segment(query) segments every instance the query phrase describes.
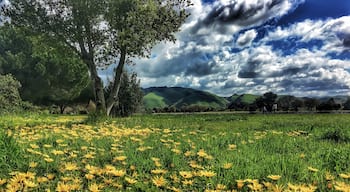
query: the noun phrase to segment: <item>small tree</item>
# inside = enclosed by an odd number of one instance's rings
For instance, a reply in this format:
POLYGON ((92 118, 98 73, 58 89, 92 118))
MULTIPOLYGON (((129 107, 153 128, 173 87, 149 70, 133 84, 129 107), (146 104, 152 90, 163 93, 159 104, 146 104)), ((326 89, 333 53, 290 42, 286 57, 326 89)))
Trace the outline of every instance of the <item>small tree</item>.
MULTIPOLYGON (((118 97, 119 102, 113 107, 111 111, 111 115, 116 116, 120 116, 124 117, 129 116, 139 110, 142 104, 143 93, 141 89, 139 79, 138 81, 136 73, 129 74, 125 71, 124 71, 122 76, 120 88, 120 89, 124 91, 119 92, 118 97)), ((109 87, 106 88, 107 95, 109 91, 111 91, 113 83, 110 83, 109 87)))
POLYGON ((11 75, 0 75, 0 112, 10 112, 15 111, 19 109, 22 101, 18 90, 21 86, 19 82, 11 75))

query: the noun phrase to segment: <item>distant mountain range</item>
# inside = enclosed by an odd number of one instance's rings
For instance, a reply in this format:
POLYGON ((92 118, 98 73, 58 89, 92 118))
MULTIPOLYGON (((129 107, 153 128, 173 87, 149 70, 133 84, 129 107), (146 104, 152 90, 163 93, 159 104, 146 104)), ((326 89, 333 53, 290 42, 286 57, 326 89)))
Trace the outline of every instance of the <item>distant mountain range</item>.
MULTIPOLYGON (((144 94, 143 101, 144 107, 147 109, 159 108, 172 107, 180 108, 184 106, 190 106, 194 105, 211 108, 218 109, 223 109, 232 103, 243 103, 250 104, 254 102, 256 98, 260 97, 260 95, 246 94, 235 94, 230 97, 221 97, 211 93, 190 88, 176 87, 152 87, 150 88, 143 89, 144 94)), ((316 98, 321 102, 329 100, 330 98, 334 98, 334 101, 338 103, 343 103, 347 100, 348 96, 336 96, 332 97, 328 97, 316 98)), ((301 97, 298 99, 304 100, 307 98, 305 97, 301 97)), ((280 95, 277 97, 282 97, 287 95, 280 95)))

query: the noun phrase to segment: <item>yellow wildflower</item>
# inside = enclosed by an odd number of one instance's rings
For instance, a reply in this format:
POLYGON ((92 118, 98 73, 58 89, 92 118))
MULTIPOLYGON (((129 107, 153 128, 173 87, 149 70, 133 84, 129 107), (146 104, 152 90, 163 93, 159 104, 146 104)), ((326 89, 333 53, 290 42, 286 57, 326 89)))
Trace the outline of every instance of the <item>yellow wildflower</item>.
POLYGON ((222 191, 226 190, 227 187, 225 185, 221 184, 217 184, 216 189, 217 190, 222 191))
POLYGON ((7 181, 6 179, 0 179, 0 186, 4 185, 7 181))
POLYGON ((237 184, 237 188, 240 189, 242 189, 245 184, 245 181, 243 180, 236 180, 237 184))
POLYGON ((126 171, 124 170, 114 170, 110 172, 110 174, 117 177, 121 177, 125 175, 126 173, 126 171))
POLYGON ((38 183, 44 183, 48 181, 48 178, 46 177, 38 177, 37 180, 38 183))
POLYGON ((350 173, 346 174, 342 173, 338 175, 340 176, 340 177, 344 179, 350 179, 350 173))
POLYGON ((27 180, 24 181, 25 186, 29 188, 33 188, 37 187, 37 184, 31 181, 27 180))
POLYGON ((36 149, 41 148, 36 144, 30 144, 30 145, 32 149, 36 149))
POLYGON ((92 174, 85 174, 85 178, 89 180, 95 179, 93 178, 96 177, 92 174))
POLYGON ((275 181, 279 180, 281 177, 280 175, 271 175, 267 176, 267 178, 271 179, 275 181))
POLYGON ((113 161, 114 162, 119 161, 123 161, 127 159, 127 157, 125 156, 118 156, 114 158, 113 161))
POLYGON ((231 163, 227 163, 223 164, 222 168, 224 169, 228 169, 232 168, 233 164, 231 163))
POLYGON ((75 171, 79 169, 79 168, 76 163, 74 163, 68 162, 64 164, 64 170, 67 171, 75 171))
POLYGON ((134 179, 129 177, 125 177, 125 181, 126 181, 130 184, 134 184, 138 181, 134 179))
POLYGON ((199 157, 203 157, 203 158, 208 156, 208 154, 202 149, 200 149, 197 153, 197 154, 199 157))
POLYGON ((63 151, 59 150, 52 150, 51 153, 55 155, 62 155, 65 153, 63 151))
POLYGON ((167 182, 162 175, 161 177, 155 176, 157 177, 153 177, 152 180, 153 184, 157 186, 158 187, 164 187, 167 183, 167 182))
POLYGON ((101 190, 100 191, 100 186, 95 183, 93 183, 88 186, 90 187, 88 187, 91 192, 100 192, 101 190))
POLYGON ((34 162, 30 162, 29 165, 30 168, 34 168, 39 164, 35 162, 34 162))
POLYGON ((315 168, 311 167, 308 167, 308 171, 309 170, 313 172, 318 172, 319 170, 315 168))
POLYGON ((154 169, 156 170, 151 170, 151 173, 154 174, 163 174, 167 173, 167 170, 161 169, 154 169))
POLYGON ((233 144, 229 144, 228 149, 229 150, 235 150, 237 147, 237 145, 233 144))
POLYGON ((186 180, 182 181, 183 185, 193 185, 194 181, 192 180, 186 180))
POLYGON ((67 192, 71 190, 69 185, 62 182, 60 182, 57 184, 56 191, 57 192, 67 192))
POLYGON ((334 187, 337 191, 348 192, 350 191, 350 185, 345 183, 346 182, 336 182, 335 187, 334 187))
POLYGON ((83 156, 83 157, 87 159, 94 159, 95 158, 94 155, 96 153, 88 153, 83 156))
POLYGON ((47 174, 47 178, 50 180, 53 180, 55 177, 55 175, 51 173, 49 174, 47 174))
POLYGON ((325 174, 325 179, 328 181, 334 180, 335 177, 329 172, 327 171, 325 174))
POLYGON ((179 173, 183 178, 188 179, 192 178, 193 176, 192 172, 188 171, 180 171, 179 173))
POLYGON ((193 154, 193 152, 189 151, 187 151, 183 154, 187 157, 194 155, 193 154))
POLYGON ((216 175, 216 173, 212 171, 208 171, 202 170, 198 172, 198 176, 207 177, 212 177, 216 175))

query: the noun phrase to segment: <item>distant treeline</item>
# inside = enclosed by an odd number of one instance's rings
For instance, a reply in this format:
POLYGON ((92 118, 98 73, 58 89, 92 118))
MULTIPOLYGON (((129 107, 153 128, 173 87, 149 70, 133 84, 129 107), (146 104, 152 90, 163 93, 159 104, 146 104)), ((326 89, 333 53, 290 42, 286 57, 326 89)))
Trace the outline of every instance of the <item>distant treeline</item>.
POLYGON ((301 111, 320 112, 327 112, 341 110, 350 110, 350 97, 344 102, 336 102, 334 98, 330 98, 326 100, 322 99, 312 98, 300 98, 293 96, 279 96, 272 92, 268 92, 257 98, 252 102, 247 102, 237 99, 229 103, 226 108, 216 108, 194 104, 188 105, 184 104, 183 106, 177 107, 173 106, 169 106, 162 108, 158 108, 148 109, 147 112, 160 113, 165 113, 188 112, 204 112, 227 111, 232 111, 267 112, 297 112, 301 111))

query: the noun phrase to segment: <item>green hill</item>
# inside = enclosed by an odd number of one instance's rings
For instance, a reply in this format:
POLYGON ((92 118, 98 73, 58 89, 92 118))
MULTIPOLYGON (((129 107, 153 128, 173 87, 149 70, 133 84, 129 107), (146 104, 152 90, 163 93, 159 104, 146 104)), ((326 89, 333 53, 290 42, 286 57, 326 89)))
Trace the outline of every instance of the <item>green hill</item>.
POLYGON ((210 93, 189 88, 175 87, 153 87, 144 89, 145 97, 144 95, 143 102, 146 109, 158 108, 171 107, 182 108, 180 107, 187 106, 196 105, 205 107, 218 109, 225 108, 228 103, 226 99, 210 93))
POLYGON ((245 94, 239 95, 235 94, 230 97, 227 99, 231 102, 251 104, 252 103, 256 100, 256 98, 261 97, 258 95, 249 94, 245 94))

